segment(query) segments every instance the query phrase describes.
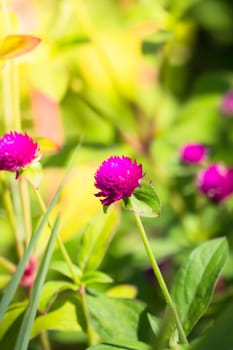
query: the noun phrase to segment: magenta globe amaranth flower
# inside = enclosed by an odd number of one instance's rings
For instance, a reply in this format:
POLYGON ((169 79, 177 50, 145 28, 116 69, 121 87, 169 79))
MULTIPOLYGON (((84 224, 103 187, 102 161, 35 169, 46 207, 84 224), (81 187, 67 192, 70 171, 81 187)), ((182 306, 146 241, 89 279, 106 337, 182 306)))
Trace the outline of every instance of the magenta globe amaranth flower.
POLYGON ((39 158, 39 145, 30 138, 27 134, 19 133, 15 131, 5 134, 0 140, 0 170, 4 170, 9 171, 16 172, 16 178, 18 178, 20 171, 24 169, 34 161, 34 160, 39 158))
POLYGON ((180 157, 183 162, 189 164, 198 164, 205 160, 207 156, 207 150, 205 146, 201 144, 197 143, 188 143, 181 148, 180 153, 180 157))
POLYGON ((223 97, 220 108, 223 115, 228 116, 233 116, 233 92, 226 93, 223 97))
POLYGON ((112 156, 103 162, 97 171, 95 175, 95 187, 100 190, 95 196, 102 197, 101 202, 103 205, 108 206, 112 203, 124 198, 130 197, 134 190, 138 187, 143 176, 142 169, 142 165, 137 163, 130 158, 125 156, 120 157, 118 156, 112 156))
POLYGON ((198 174, 197 181, 198 186, 201 192, 207 196, 210 200, 217 203, 222 201, 226 199, 226 198, 233 193, 233 168, 228 168, 221 164, 217 163, 212 164, 198 174))

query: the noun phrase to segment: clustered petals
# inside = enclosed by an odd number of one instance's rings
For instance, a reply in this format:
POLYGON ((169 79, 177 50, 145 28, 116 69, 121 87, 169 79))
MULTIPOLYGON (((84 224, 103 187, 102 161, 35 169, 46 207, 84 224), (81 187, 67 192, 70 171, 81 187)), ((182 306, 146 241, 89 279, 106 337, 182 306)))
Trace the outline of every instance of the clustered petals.
POLYGON ((183 146, 180 151, 180 157, 183 162, 189 164, 198 164, 202 162, 206 159, 207 155, 207 150, 205 146, 201 144, 197 143, 188 143, 183 146))
POLYGON ((205 169, 200 172, 197 177, 197 183, 199 188, 201 192, 207 196, 212 202, 218 203, 223 201, 229 196, 233 193, 233 168, 228 168, 222 164, 218 163, 215 163, 210 165, 205 169))
POLYGON ((19 133, 15 131, 5 134, 0 140, 0 170, 4 170, 9 171, 16 172, 16 178, 18 178, 20 170, 25 168, 32 163, 32 161, 39 157, 39 148, 38 143, 34 142, 32 138, 25 133, 19 133))
POLYGON ((114 202, 124 198, 130 197, 134 190, 138 187, 143 176, 142 165, 137 163, 130 158, 125 156, 120 157, 118 156, 112 156, 103 162, 99 168, 96 172, 95 177, 95 187, 100 191, 94 195, 101 198, 102 196, 101 202, 104 206, 108 206, 114 202))
POLYGON ((21 286, 29 288, 33 286, 37 273, 37 266, 38 264, 37 259, 35 256, 31 256, 27 265, 21 278, 20 283, 21 286))

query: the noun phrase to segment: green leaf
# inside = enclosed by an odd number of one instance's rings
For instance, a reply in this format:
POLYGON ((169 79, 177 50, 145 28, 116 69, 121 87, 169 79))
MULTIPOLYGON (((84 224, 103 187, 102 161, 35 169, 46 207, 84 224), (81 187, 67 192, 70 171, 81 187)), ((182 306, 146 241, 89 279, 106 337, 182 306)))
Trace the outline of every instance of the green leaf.
POLYGON ((61 292, 67 290, 77 290, 77 286, 72 283, 67 282, 63 281, 48 281, 48 282, 44 284, 41 294, 40 300, 38 308, 41 312, 45 312, 53 303, 61 292))
POLYGON ((78 249, 78 264, 81 270, 95 270, 99 266, 101 262, 104 257, 108 247, 112 239, 119 221, 119 210, 115 207, 110 207, 107 213, 105 215, 101 210, 99 213, 89 225, 80 238, 78 249))
POLYGON ((38 189, 41 182, 43 173, 42 171, 42 167, 40 163, 41 162, 35 161, 37 162, 32 162, 27 168, 23 169, 20 173, 20 175, 22 175, 36 188, 34 189, 38 189))
POLYGON ((146 313, 145 306, 142 302, 134 300, 115 298, 110 298, 104 295, 94 296, 87 295, 88 305, 94 328, 104 342, 107 342, 120 344, 123 342, 130 342, 140 341, 144 342, 151 338, 152 332, 146 313))
POLYGON ((232 349, 233 345, 233 334, 232 330, 233 320, 233 304, 231 303, 224 311, 221 315, 215 322, 213 326, 204 335, 201 340, 197 341, 191 346, 191 350, 206 350, 210 349, 213 350, 217 350, 221 349, 228 350, 232 349))
POLYGON ((10 306, 8 310, 4 315, 4 317, 2 321, 1 320, 0 335, 0 340, 1 340, 9 329, 19 316, 23 313, 27 306, 27 302, 22 302, 18 303, 15 303, 10 306))
POLYGON ((78 332, 83 331, 77 319, 77 309, 76 305, 66 300, 62 306, 54 310, 36 318, 34 322, 32 330, 31 337, 33 337, 44 331, 51 329, 55 330, 64 331, 64 332, 69 331, 78 332))
POLYGON ((3 274, 5 275, 0 275, 0 288, 2 288, 6 286, 10 280, 11 279, 11 275, 3 274))
POLYGON ((41 41, 42 40, 34 36, 28 35, 7 35, 0 43, 0 59, 10 59, 21 56, 22 55, 33 50, 41 41))
POLYGON ((105 343, 96 345, 88 348, 87 350, 147 350, 151 347, 146 344, 141 342, 125 342, 123 343, 118 344, 110 343, 105 343))
POLYGON ((130 198, 131 206, 132 206, 132 210, 141 216, 146 217, 156 217, 160 216, 161 209, 160 200, 152 185, 142 181, 139 187, 135 189, 135 190, 130 198))
POLYGON ((59 216, 56 220, 53 228, 51 234, 45 254, 43 256, 37 276, 33 288, 28 307, 24 315, 23 319, 16 341, 15 350, 26 350, 28 346, 31 332, 33 324, 35 318, 40 296, 41 290, 45 280, 51 258, 56 237, 58 230, 59 220, 59 216))
MULTIPOLYGON (((72 279, 73 281, 73 277, 71 273, 69 268, 68 267, 66 262, 64 261, 60 261, 60 260, 58 261, 53 261, 50 266, 49 268, 60 273, 65 276, 72 279)), ((73 263, 73 268, 75 272, 77 277, 80 277, 82 273, 80 269, 75 265, 73 263)))
POLYGON ((93 285, 105 283, 112 283, 113 281, 111 277, 105 273, 104 273, 100 271, 87 271, 86 273, 85 271, 81 278, 81 281, 85 286, 90 287, 93 285))
POLYGON ((218 238, 204 243, 193 251, 184 266, 182 266, 175 280, 172 290, 172 298, 176 306, 186 333, 187 335, 204 312, 209 304, 216 281, 226 261, 228 254, 228 246, 225 238, 218 238))

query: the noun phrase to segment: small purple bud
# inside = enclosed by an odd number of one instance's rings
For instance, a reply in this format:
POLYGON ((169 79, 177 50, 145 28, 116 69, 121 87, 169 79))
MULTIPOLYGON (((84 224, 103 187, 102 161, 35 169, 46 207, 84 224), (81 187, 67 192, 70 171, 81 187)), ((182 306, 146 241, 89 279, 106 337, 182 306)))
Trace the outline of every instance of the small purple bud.
POLYGON ((200 172, 197 177, 197 183, 198 187, 202 193, 206 195, 212 202, 218 203, 224 200, 233 193, 233 168, 228 168, 221 164, 217 163, 212 164, 205 169, 200 172))
POLYGON ((189 164, 199 164, 206 159, 207 155, 207 150, 205 146, 201 144, 197 143, 190 143, 183 146, 180 151, 180 157, 183 162, 189 164))

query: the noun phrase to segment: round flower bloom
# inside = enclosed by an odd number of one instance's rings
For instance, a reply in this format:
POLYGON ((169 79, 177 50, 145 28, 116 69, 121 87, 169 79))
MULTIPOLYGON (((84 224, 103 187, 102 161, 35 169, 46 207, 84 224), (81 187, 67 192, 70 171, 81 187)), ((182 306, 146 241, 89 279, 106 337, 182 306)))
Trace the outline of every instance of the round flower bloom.
POLYGON ((103 162, 97 171, 95 175, 95 187, 100 190, 95 196, 102 197, 101 202, 103 205, 108 206, 112 203, 121 199, 128 197, 130 197, 134 190, 138 187, 143 176, 142 169, 142 165, 137 163, 130 158, 125 156, 120 157, 118 156, 113 156, 103 162))
POLYGON ((226 199, 230 195, 233 193, 233 168, 228 168, 221 164, 216 163, 209 166, 209 167, 201 171, 198 175, 197 180, 198 186, 201 192, 207 196, 210 200, 217 203, 222 201, 226 199))
POLYGON ((180 151, 180 157, 183 162, 189 164, 198 164, 205 160, 207 156, 207 150, 205 146, 201 144, 197 143, 190 143, 183 146, 180 151))
POLYGON ((16 172, 16 178, 18 178, 20 171, 28 166, 34 160, 39 157, 39 145, 35 142, 27 134, 19 133, 14 131, 4 135, 0 140, 0 170, 4 170, 9 171, 16 172))
POLYGON ((38 262, 37 264, 37 259, 35 256, 31 256, 33 257, 30 257, 29 261, 25 269, 20 281, 20 285, 24 287, 32 287, 36 277, 37 272, 37 268, 38 262))
POLYGON ((223 96, 223 98, 220 109, 221 109, 222 114, 226 116, 233 116, 233 92, 229 92, 223 96))

